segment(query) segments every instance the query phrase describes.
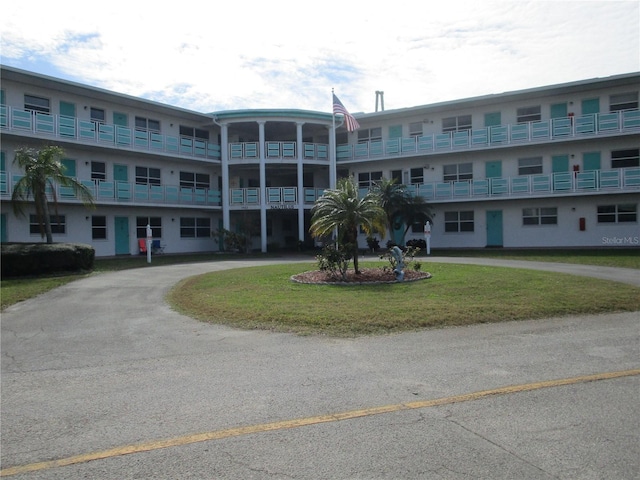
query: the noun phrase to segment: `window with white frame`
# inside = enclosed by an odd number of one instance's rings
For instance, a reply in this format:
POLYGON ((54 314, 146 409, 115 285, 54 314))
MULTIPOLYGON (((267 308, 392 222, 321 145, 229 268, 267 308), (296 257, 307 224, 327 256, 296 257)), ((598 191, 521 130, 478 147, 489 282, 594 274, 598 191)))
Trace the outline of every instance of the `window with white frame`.
POLYGON ((91 180, 106 180, 106 164, 103 162, 91 161, 91 180))
POLYGON ((522 213, 523 225, 557 225, 557 207, 545 207, 543 208, 523 208, 522 213))
POLYGON ((105 110, 101 108, 94 107, 90 107, 90 117, 92 122, 99 124, 104 124, 106 120, 106 117, 105 110))
POLYGON ((472 127, 472 119, 471 115, 459 115, 461 116, 450 117, 442 119, 442 132, 444 133, 470 130, 472 127))
POLYGON ((160 168, 142 167, 136 166, 135 169, 136 174, 136 178, 135 182, 138 184, 157 185, 161 185, 160 168))
POLYGON ((179 127, 179 132, 181 136, 206 140, 209 140, 209 132, 205 130, 193 127, 181 125, 179 127))
POLYGON ((382 139, 382 127, 373 127, 375 128, 363 129, 362 128, 357 130, 358 138, 358 143, 364 143, 370 141, 378 141, 382 139))
POLYGON ((160 132, 160 123, 158 120, 150 119, 144 117, 136 116, 135 119, 135 126, 137 130, 160 132))
POLYGON ((541 108, 538 104, 538 106, 534 106, 522 107, 517 109, 517 123, 523 123, 537 121, 541 121, 541 108))
POLYGON ((136 217, 136 238, 146 238, 146 227, 148 223, 152 230, 152 238, 162 238, 162 221, 161 217, 136 217))
POLYGON ((424 170, 421 166, 420 168, 411 168, 410 171, 410 183, 413 184, 423 184, 424 182, 424 170))
POLYGON ((50 113, 50 101, 49 99, 37 96, 24 94, 24 109, 30 111, 35 112, 46 113, 50 113))
MULTIPOLYGON (((55 215, 50 215, 49 219, 51 227, 52 234, 66 234, 66 215, 57 215, 53 214, 55 215)), ((30 214, 29 219, 30 223, 29 230, 31 235, 41 234, 41 227, 36 214, 30 214)))
POLYGON ((382 170, 377 172, 362 172, 358 174, 358 187, 362 189, 367 189, 373 187, 374 183, 380 181, 382 178, 382 170))
POLYGON ((421 122, 411 122, 413 123, 409 123, 409 136, 411 137, 415 137, 422 136, 423 134, 423 123, 421 122))
POLYGON ((474 211, 450 211, 448 212, 444 212, 445 232, 453 233, 454 232, 474 232, 474 211))
POLYGON ((626 93, 610 95, 610 112, 623 111, 623 110, 638 109, 639 102, 638 101, 638 92, 628 92, 626 93))
POLYGON ((597 206, 597 219, 598 223, 626 223, 630 222, 634 223, 637 222, 637 204, 615 204, 611 205, 603 205, 597 206))
POLYGON ((92 240, 102 240, 107 238, 107 229, 106 216, 92 216, 92 240))
POLYGON ((180 174, 180 187, 195 188, 206 189, 210 188, 210 178, 209 174, 191 172, 181 171, 180 174))
POLYGON ((518 175, 527 175, 542 174, 543 172, 542 157, 530 157, 528 158, 524 158, 518 159, 518 175))
POLYGON ((636 148, 637 149, 630 149, 614 151, 611 152, 611 168, 619 168, 636 167, 640 166, 640 149, 636 148))
POLYGON ((452 182, 456 181, 469 180, 473 178, 473 172, 472 163, 464 163, 460 164, 451 164, 443 166, 443 182, 452 182))
POLYGON ((180 238, 209 238, 211 230, 211 222, 210 218, 202 217, 180 217, 180 238))

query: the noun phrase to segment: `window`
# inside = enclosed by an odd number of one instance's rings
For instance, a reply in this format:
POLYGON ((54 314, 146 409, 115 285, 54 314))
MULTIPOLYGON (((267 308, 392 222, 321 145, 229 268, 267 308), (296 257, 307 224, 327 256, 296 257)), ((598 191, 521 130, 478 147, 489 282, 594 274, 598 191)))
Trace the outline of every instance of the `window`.
POLYGON ((91 164, 91 180, 106 180, 106 165, 104 162, 100 162, 92 161, 91 164))
POLYGON ((207 174, 188 172, 180 171, 180 186, 190 188, 202 188, 206 189, 210 188, 210 176, 207 174))
POLYGON ((160 123, 158 120, 154 120, 142 117, 135 116, 135 125, 136 129, 140 130, 149 131, 160 132, 160 123))
POLYGON ((638 92, 628 92, 630 93, 616 94, 610 96, 610 112, 614 112, 619 111, 633 109, 638 109, 638 92))
MULTIPOLYGON (((50 215, 50 221, 52 234, 66 234, 66 215, 50 215)), ((40 235, 41 233, 40 225, 37 219, 37 216, 33 214, 29 215, 30 223, 30 234, 36 234, 40 235)))
POLYGON ((382 179, 382 172, 381 171, 377 172, 364 172, 358 174, 358 187, 362 189, 367 189, 373 187, 374 183, 382 179))
POLYGON ((162 224, 161 217, 136 217, 136 238, 146 238, 146 227, 148 223, 152 229, 152 238, 162 238, 162 224))
POLYGON ((533 157, 529 158, 522 158, 518 160, 518 175, 525 175, 542 174, 543 170, 542 165, 542 157, 533 157))
POLYGON ((523 225, 557 225, 557 207, 550 207, 548 208, 524 208, 522 211, 523 221, 523 225))
POLYGON ((424 181, 424 169, 422 168, 412 168, 410 171, 410 183, 413 184, 422 184, 424 181))
POLYGON ((180 125, 179 130, 180 135, 185 137, 196 138, 202 139, 209 140, 209 133, 208 131, 192 127, 180 125))
POLYGON ((409 126, 409 134, 411 137, 422 136, 423 134, 423 123, 421 122, 416 122, 414 123, 410 123, 409 126))
POLYGON ((445 212, 445 232, 474 232, 474 211, 452 211, 450 212, 445 212))
POLYGON ((90 111, 91 121, 97 123, 105 123, 106 116, 105 115, 105 110, 100 108, 92 107, 91 106, 90 111))
POLYGON ((138 184, 159 185, 161 184, 160 169, 154 168, 140 167, 136 166, 136 178, 135 182, 138 184))
POLYGON ((472 128, 472 124, 471 115, 462 115, 460 116, 443 118, 442 123, 442 129, 443 133, 469 130, 472 128))
POLYGON ((364 143, 370 141, 380 141, 382 138, 382 127, 374 127, 376 128, 364 129, 360 129, 356 132, 358 132, 358 143, 364 143))
POLYGON ((443 181, 447 182, 451 182, 465 180, 469 180, 473 178, 472 167, 472 163, 466 163, 462 164, 443 165, 443 181))
POLYGON ((403 183, 402 176, 402 170, 394 170, 392 171, 391 172, 391 179, 396 181, 397 184, 401 184, 403 183))
POLYGON ((598 223, 616 223, 637 222, 637 204, 619 204, 617 205, 605 205, 597 207, 597 219, 598 223))
POLYGON ((97 240, 106 239, 107 237, 106 216, 92 216, 92 239, 97 240))
POLYGON ((619 168, 636 167, 640 166, 640 149, 627 149, 629 150, 611 151, 611 168, 619 168))
POLYGON ((517 123, 523 123, 537 121, 541 120, 541 106, 530 106, 528 107, 522 107, 517 109, 517 123))
POLYGON ((180 217, 180 234, 181 238, 209 238, 211 230, 209 218, 180 217))
POLYGON ((50 103, 49 99, 41 97, 30 95, 24 94, 24 109, 34 112, 50 113, 50 103))

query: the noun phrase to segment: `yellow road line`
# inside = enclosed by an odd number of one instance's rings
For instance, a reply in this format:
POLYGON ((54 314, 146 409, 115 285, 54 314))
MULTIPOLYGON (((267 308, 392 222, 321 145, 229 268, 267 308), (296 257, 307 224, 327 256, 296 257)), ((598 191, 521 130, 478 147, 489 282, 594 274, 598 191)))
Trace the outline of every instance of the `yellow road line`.
POLYGON ((582 383, 640 375, 640 368, 622 371, 612 372, 510 386, 435 399, 395 404, 337 413, 227 429, 183 436, 133 445, 121 446, 106 450, 73 456, 61 459, 16 466, 0 470, 0 476, 8 476, 89 462, 95 460, 202 442, 258 433, 295 428, 324 423, 333 422, 400 411, 426 408, 472 401, 494 396, 503 395, 582 383))

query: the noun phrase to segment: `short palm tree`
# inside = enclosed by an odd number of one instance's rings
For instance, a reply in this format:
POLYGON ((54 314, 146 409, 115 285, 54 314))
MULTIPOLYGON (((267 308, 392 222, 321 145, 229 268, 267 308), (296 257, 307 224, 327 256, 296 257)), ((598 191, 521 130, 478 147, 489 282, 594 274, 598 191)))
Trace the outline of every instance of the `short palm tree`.
POLYGON ((379 197, 376 193, 371 191, 361 197, 353 177, 340 179, 335 189, 327 190, 316 202, 313 208, 310 231, 314 237, 320 237, 331 235, 336 229, 338 234, 337 243, 352 252, 355 272, 359 275, 357 238, 359 225, 368 234, 377 231, 384 235, 385 227, 385 213, 381 206, 379 197))
POLYGON ((397 179, 389 179, 383 178, 374 183, 372 190, 377 193, 380 199, 381 206, 385 212, 386 226, 389 232, 396 230, 395 225, 400 219, 399 214, 404 210, 406 206, 411 200, 411 196, 407 190, 405 185, 397 183, 397 179))
POLYGON ((24 207, 33 197, 36 217, 39 224, 42 238, 46 237, 46 241, 50 245, 53 241, 47 193, 49 189, 57 214, 57 201, 55 184, 70 188, 86 207, 94 207, 92 194, 88 188, 72 178, 65 175, 65 169, 60 160, 64 153, 61 147, 49 146, 39 150, 28 148, 17 148, 14 163, 24 172, 24 176, 19 179, 14 186, 12 194, 12 202, 14 213, 18 215, 24 215, 24 207))
POLYGON ((409 229, 415 224, 419 223, 423 225, 428 221, 433 221, 433 216, 430 205, 421 197, 417 196, 411 196, 401 212, 399 213, 400 217, 405 224, 405 229, 403 233, 403 241, 409 229))

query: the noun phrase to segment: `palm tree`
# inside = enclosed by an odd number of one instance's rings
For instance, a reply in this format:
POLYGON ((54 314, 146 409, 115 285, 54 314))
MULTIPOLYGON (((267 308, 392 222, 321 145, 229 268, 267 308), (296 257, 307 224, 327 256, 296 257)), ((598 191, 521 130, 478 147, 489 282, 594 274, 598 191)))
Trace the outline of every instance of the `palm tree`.
POLYGON ((353 256, 355 273, 359 275, 357 235, 359 225, 368 234, 377 230, 383 234, 385 230, 385 214, 377 194, 371 191, 361 198, 353 177, 340 179, 335 189, 327 190, 316 202, 313 208, 310 231, 314 237, 320 237, 332 234, 337 228, 338 236, 338 244, 351 251, 353 256))
POLYGON ((408 231, 412 226, 414 224, 419 223, 424 225, 428 221, 433 221, 433 216, 430 205, 426 203, 423 197, 415 196, 410 196, 408 203, 404 206, 403 210, 399 212, 400 217, 406 226, 403 235, 403 242, 408 231))
POLYGON ((49 146, 39 150, 28 148, 17 148, 14 163, 24 171, 24 176, 17 181, 13 189, 12 196, 13 211, 17 215, 24 215, 24 206, 32 197, 35 204, 36 217, 39 224, 42 238, 46 237, 47 244, 53 243, 49 209, 49 202, 46 191, 50 191, 57 215, 57 201, 55 185, 71 188, 76 196, 88 207, 94 207, 92 194, 88 188, 72 178, 64 174, 65 169, 60 160, 64 153, 61 147, 49 146))
POLYGON ((385 213, 386 223, 386 227, 391 234, 401 226, 397 224, 401 217, 399 216, 411 200, 411 195, 407 190, 405 185, 397 183, 397 179, 389 179, 383 178, 374 183, 372 190, 378 194, 381 205, 385 213))

